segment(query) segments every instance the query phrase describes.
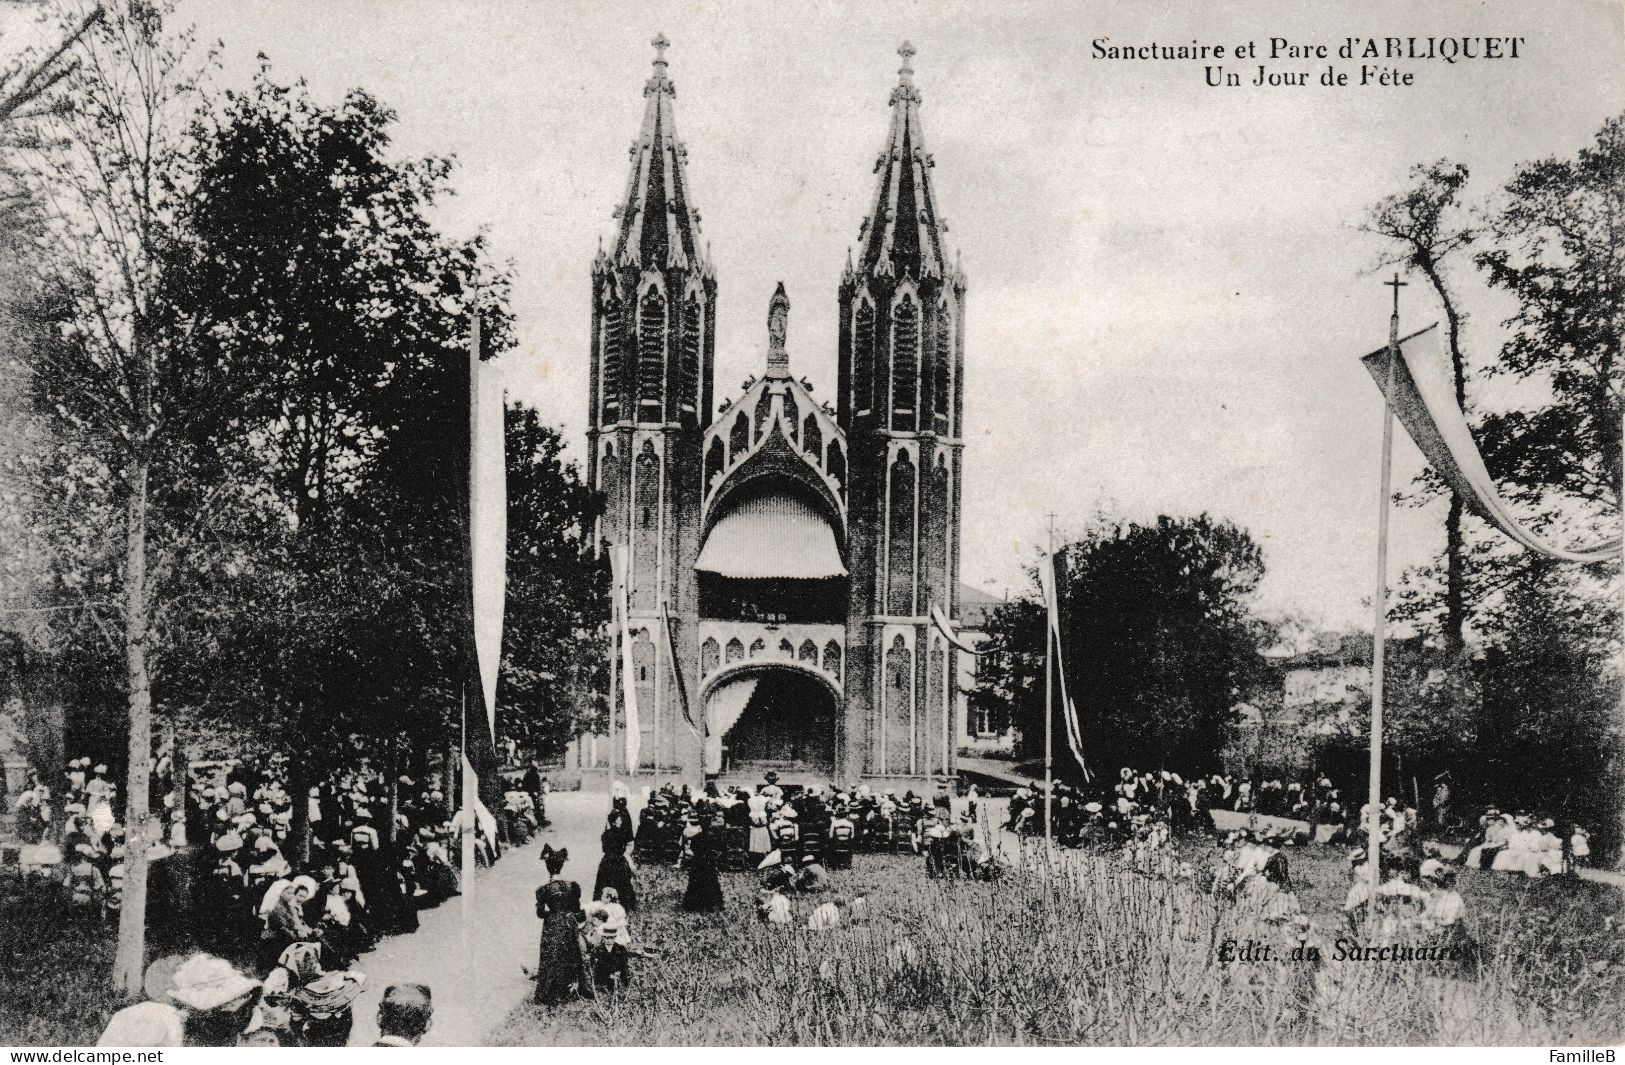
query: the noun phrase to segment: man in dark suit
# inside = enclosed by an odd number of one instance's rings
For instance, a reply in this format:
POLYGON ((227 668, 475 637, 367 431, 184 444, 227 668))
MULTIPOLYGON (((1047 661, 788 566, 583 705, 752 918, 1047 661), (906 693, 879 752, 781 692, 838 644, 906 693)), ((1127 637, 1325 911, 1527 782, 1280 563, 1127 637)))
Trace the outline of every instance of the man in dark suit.
POLYGON ((433 1012, 431 990, 427 985, 407 983, 393 985, 385 991, 378 1011, 379 1040, 372 1045, 376 1047, 410 1047, 418 1045, 431 1026, 433 1012))

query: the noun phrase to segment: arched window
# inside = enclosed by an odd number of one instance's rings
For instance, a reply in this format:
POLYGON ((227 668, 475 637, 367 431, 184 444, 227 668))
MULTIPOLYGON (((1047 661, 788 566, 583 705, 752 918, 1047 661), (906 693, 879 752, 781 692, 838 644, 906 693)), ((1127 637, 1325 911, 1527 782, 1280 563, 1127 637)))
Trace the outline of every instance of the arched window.
POLYGON ((750 444, 750 426, 749 417, 746 412, 740 410, 730 431, 729 452, 728 458, 730 463, 737 460, 749 450, 750 444))
POLYGON ((684 303, 683 308, 676 410, 673 411, 673 420, 677 420, 681 413, 692 414, 697 410, 699 389, 701 356, 701 333, 703 326, 702 308, 696 293, 690 293, 684 303))
POLYGON ((664 387, 666 324, 665 299, 658 290, 651 288, 644 296, 639 307, 638 402, 639 419, 643 421, 660 421, 662 417, 662 398, 664 387))
POLYGON ((701 649, 701 677, 707 676, 718 668, 720 656, 720 648, 715 638, 708 637, 703 643, 701 649))
POLYGON ((600 395, 600 421, 605 425, 619 420, 623 382, 623 353, 622 316, 620 306, 612 300, 606 300, 601 312, 600 352, 601 358, 599 383, 600 395))
POLYGON ((826 469, 830 476, 837 482, 844 498, 845 492, 847 468, 843 450, 838 441, 832 441, 830 443, 826 469))
POLYGON ((801 643, 798 653, 798 660, 802 662, 810 663, 816 667, 818 660, 818 650, 816 645, 812 640, 808 639, 801 643))
POLYGON ((875 361, 875 313, 872 304, 864 299, 857 308, 854 319, 852 350, 852 386, 853 390, 852 407, 855 414, 867 414, 873 406, 873 369, 875 361))
POLYGON ((755 435, 758 440, 764 436, 767 431, 772 402, 771 396, 768 390, 764 389, 759 398, 755 410, 755 435))
POLYGON ((911 616, 915 613, 913 592, 914 572, 914 532, 916 470, 907 452, 899 451, 890 471, 888 539, 888 570, 886 608, 888 613, 895 616, 911 616))
POLYGON ((713 437, 707 450, 704 487, 707 493, 716 487, 716 479, 722 472, 726 463, 723 443, 720 437, 713 437))
POLYGON ((783 397, 784 422, 788 430, 788 436, 792 445, 797 444, 799 433, 799 410, 793 392, 787 389, 783 397))
POLYGON ((725 662, 731 664, 743 660, 744 656, 744 647, 741 641, 737 638, 732 638, 727 644, 725 650, 725 662))
POLYGON ((949 428, 952 365, 953 361, 952 320, 946 304, 939 308, 936 321, 935 344, 932 372, 932 409, 936 431, 946 434, 949 428))
POLYGON ((607 443, 598 465, 598 490, 603 494, 605 505, 605 512, 600 519, 600 540, 620 541, 619 530, 610 530, 611 515, 617 513, 621 482, 620 469, 613 443, 607 443))
POLYGON ((806 452, 814 457, 815 461, 822 465, 822 433, 815 414, 809 413, 806 418, 803 430, 803 441, 806 452))
POLYGON ((749 657, 753 659, 759 657, 765 650, 766 646, 764 640, 758 638, 752 642, 749 648, 749 657))
POLYGON ((922 495, 929 493, 929 501, 922 509, 922 526, 928 521, 928 527, 921 527, 921 549, 923 570, 921 577, 921 596, 947 609, 949 590, 947 571, 949 499, 947 465, 943 451, 938 449, 929 479, 922 483, 922 495))
POLYGON ((657 604, 658 565, 660 537, 660 496, 661 464, 652 442, 646 439, 636 462, 633 523, 635 534, 633 538, 633 571, 630 602, 635 609, 652 610, 657 604))
MULTIPOLYGON (((927 695, 925 705, 925 732, 921 746, 925 754, 924 770, 929 776, 933 771, 932 761, 946 758, 946 751, 933 758, 932 752, 938 749, 938 741, 944 734, 945 715, 949 710, 944 701, 945 675, 945 653, 941 639, 933 642, 929 658, 929 674, 927 680, 927 695)), ((941 769, 945 773, 947 769, 945 764, 941 769)))
POLYGON ((841 678, 842 662, 842 649, 836 641, 831 640, 824 646, 822 664, 823 671, 837 680, 841 678))
POLYGON ((917 307, 911 298, 905 295, 895 308, 893 314, 891 382, 891 424, 894 431, 911 431, 915 430, 918 395, 919 317, 917 307))
POLYGON ((787 638, 781 638, 778 644, 777 651, 780 656, 793 661, 795 657, 795 648, 787 638))
POLYGON ((910 773, 913 769, 911 764, 912 742, 912 679, 913 655, 906 645, 902 634, 895 635, 885 657, 884 688, 884 756, 883 773, 910 773))

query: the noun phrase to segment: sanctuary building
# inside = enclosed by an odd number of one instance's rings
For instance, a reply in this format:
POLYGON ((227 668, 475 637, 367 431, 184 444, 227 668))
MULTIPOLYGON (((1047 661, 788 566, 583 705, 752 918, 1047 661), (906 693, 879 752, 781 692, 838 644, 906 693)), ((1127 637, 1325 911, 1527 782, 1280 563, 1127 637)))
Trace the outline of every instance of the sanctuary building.
POLYGON ((617 649, 617 728, 624 719, 622 684, 633 687, 642 771, 689 781, 708 776, 757 781, 770 769, 786 780, 913 784, 954 771, 958 652, 931 615, 939 610, 951 634, 959 606, 965 278, 947 252, 932 189, 933 159, 924 144, 908 43, 890 101, 890 126, 876 164, 873 206, 839 276, 838 376, 831 405, 793 374, 785 338, 789 301, 781 285, 771 301, 762 373, 735 396, 714 404, 714 321, 719 291, 674 123, 675 89, 660 37, 613 243, 594 260, 589 423, 589 478, 607 499, 597 542, 625 550, 628 649, 617 649))

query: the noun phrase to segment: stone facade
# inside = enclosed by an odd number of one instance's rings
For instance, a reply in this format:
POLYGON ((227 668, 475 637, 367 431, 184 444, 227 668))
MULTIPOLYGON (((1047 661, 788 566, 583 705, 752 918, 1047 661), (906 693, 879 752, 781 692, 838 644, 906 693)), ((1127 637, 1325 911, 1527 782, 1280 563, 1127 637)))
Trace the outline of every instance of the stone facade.
POLYGON ((743 394, 713 407, 714 324, 717 287, 686 174, 686 151, 676 137, 664 38, 656 38, 657 55, 613 245, 594 260, 588 477, 607 497, 599 542, 629 548, 628 608, 631 672, 642 730, 640 770, 686 777, 774 770, 815 779, 916 781, 953 772, 958 655, 931 620, 932 608, 957 618, 961 498, 965 276, 948 258, 931 184, 932 158, 923 146, 909 47, 905 43, 871 212, 840 278, 837 402, 815 400, 811 383, 793 378, 784 334, 790 303, 781 285, 770 306, 763 377, 747 382, 743 394))

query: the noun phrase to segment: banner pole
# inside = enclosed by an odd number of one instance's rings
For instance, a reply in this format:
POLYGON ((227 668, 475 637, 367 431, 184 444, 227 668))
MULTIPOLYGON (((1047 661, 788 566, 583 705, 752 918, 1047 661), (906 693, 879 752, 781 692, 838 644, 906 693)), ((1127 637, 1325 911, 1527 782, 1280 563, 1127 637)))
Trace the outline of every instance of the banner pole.
POLYGON ((1398 360, 1398 289, 1404 286, 1396 273, 1389 285, 1394 289, 1384 398, 1379 497, 1376 589, 1373 602, 1373 634, 1369 780, 1368 784, 1367 861, 1373 889, 1367 914, 1375 914, 1377 907, 1377 889, 1381 882, 1380 852, 1381 836, 1381 794, 1385 660, 1386 585, 1390 516, 1393 438, 1393 396, 1398 360))
POLYGON ((1050 568, 1050 601, 1045 604, 1046 615, 1045 622, 1046 639, 1045 664, 1045 831, 1046 846, 1053 843, 1053 810, 1054 792, 1053 769, 1053 721, 1052 688, 1053 660, 1055 647, 1054 600, 1059 591, 1054 587, 1055 577, 1053 562, 1054 539, 1053 518, 1051 514, 1048 525, 1047 552, 1044 564, 1050 568))

